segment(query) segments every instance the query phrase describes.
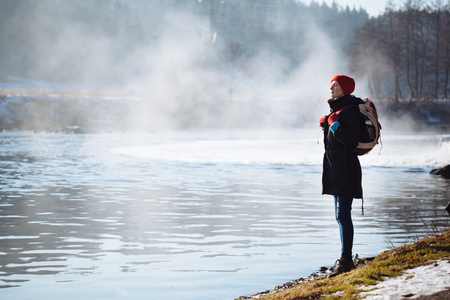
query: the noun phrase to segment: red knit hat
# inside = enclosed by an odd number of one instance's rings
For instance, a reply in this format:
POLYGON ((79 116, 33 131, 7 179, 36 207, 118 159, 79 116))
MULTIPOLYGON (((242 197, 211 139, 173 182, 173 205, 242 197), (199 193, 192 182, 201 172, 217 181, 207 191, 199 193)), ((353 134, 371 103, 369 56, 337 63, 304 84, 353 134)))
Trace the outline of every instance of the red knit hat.
POLYGON ((338 82, 339 85, 343 91, 345 95, 349 95, 350 94, 354 91, 355 87, 355 82, 353 78, 343 75, 336 75, 331 81, 331 82, 335 81, 338 82))

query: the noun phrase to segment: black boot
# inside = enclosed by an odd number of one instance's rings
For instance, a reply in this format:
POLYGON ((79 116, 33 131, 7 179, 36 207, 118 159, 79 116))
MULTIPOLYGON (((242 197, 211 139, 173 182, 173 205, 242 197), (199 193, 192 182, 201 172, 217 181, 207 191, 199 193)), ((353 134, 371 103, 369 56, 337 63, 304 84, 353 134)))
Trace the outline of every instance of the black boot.
POLYGON ((344 257, 340 257, 337 261, 335 265, 334 271, 327 277, 331 277, 330 278, 338 275, 342 273, 348 272, 353 269, 355 268, 355 267, 352 260, 344 257))

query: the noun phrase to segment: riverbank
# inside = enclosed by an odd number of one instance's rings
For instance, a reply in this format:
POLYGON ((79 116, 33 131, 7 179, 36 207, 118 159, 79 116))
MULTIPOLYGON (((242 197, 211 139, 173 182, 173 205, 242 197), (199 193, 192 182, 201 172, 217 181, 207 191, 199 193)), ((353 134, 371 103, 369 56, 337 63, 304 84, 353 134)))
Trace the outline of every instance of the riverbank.
MULTIPOLYGON (((125 90, 99 90, 78 86, 38 88, 9 88, 0 82, 0 130, 24 130, 40 132, 89 133, 140 131, 150 132, 176 128, 243 128, 303 128, 317 123, 315 111, 321 106, 321 102, 311 101, 306 108, 299 99, 283 99, 268 97, 249 98, 245 94, 230 100, 223 95, 213 95, 206 97, 184 99, 184 98, 171 99, 170 95, 154 94, 141 94, 125 90)), ((448 132, 450 125, 450 99, 418 100, 403 100, 396 102, 389 100, 375 100, 382 126, 386 128, 411 128, 417 131, 448 132)))
POLYGON ((356 258, 355 263, 357 268, 350 272, 331 278, 326 277, 332 269, 324 268, 308 277, 300 279, 278 286, 271 290, 255 294, 249 297, 241 297, 237 299, 291 300, 310 299, 436 299, 450 299, 450 230, 443 234, 435 234, 411 244, 385 251, 373 258, 360 259, 356 258))

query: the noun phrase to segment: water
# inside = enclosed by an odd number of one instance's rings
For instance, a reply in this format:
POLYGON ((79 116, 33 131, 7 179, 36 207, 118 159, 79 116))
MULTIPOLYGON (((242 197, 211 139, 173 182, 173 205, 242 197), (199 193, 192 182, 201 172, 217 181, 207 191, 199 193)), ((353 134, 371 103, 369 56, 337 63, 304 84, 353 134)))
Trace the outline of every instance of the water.
MULTIPOLYGON (((0 133, 0 299, 7 299, 170 299, 230 299, 259 292, 290 280, 309 275, 323 265, 330 266, 338 256, 340 247, 331 196, 321 196, 321 175, 322 145, 317 143, 317 130, 262 131, 199 131, 122 134, 118 133, 76 135, 20 132, 0 133)), ((448 217, 443 209, 449 199, 449 181, 428 174, 429 169, 450 163, 449 135, 435 134, 384 133, 381 154, 379 145, 369 156, 362 157, 365 198, 365 216, 361 215, 360 200, 355 200, 353 213, 356 232, 354 251, 361 256, 372 256, 393 245, 398 246, 427 233, 424 224, 448 222, 448 217)))

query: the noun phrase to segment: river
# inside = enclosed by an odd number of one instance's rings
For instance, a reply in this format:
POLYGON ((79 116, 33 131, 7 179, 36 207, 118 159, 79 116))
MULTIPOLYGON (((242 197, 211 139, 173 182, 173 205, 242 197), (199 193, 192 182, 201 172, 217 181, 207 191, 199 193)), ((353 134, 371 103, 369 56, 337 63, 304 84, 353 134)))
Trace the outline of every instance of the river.
MULTIPOLYGON (((290 280, 309 275, 323 266, 331 266, 338 257, 340 247, 332 197, 321 195, 321 164, 323 152, 319 130, 241 130, 175 131, 147 133, 70 134, 21 132, 0 132, 0 299, 232 299, 266 290, 290 280)), ((426 234, 433 225, 448 224, 449 218, 444 208, 450 198, 450 181, 429 174, 430 169, 450 163, 450 135, 433 133, 387 132, 382 137, 383 146, 379 145, 368 155, 362 157, 365 214, 361 215, 361 199, 354 200, 353 213, 355 228, 354 253, 364 256, 373 256, 385 249, 413 241, 426 234)))

